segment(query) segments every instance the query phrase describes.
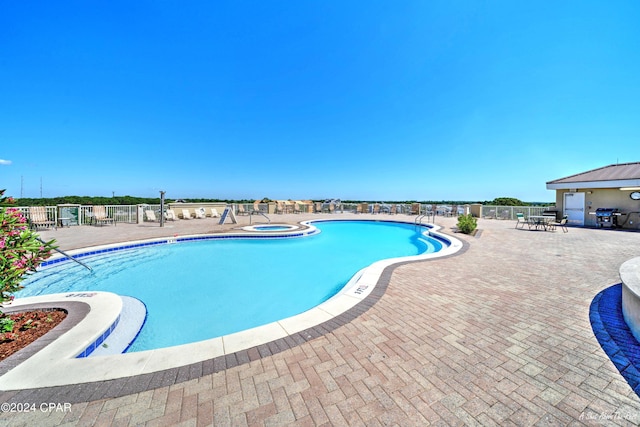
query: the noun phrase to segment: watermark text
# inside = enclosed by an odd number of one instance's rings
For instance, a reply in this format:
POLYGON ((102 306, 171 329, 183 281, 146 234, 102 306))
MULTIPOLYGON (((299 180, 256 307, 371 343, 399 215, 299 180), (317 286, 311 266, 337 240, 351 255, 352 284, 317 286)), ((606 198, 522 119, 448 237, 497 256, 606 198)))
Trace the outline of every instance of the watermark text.
POLYGON ((50 402, 37 404, 28 402, 5 402, 0 404, 0 412, 5 413, 41 412, 62 412, 64 413, 71 412, 71 403, 66 402, 62 403, 58 403, 50 402))

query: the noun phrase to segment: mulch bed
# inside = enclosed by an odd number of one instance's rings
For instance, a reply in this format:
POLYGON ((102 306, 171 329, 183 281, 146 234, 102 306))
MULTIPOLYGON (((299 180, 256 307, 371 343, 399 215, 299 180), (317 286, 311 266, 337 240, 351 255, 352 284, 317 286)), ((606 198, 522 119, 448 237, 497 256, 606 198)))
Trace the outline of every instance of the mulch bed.
POLYGON ((39 310, 12 314, 8 315, 15 323, 12 332, 0 333, 0 361, 27 346, 54 328, 67 317, 66 311, 60 310, 44 311, 39 310))

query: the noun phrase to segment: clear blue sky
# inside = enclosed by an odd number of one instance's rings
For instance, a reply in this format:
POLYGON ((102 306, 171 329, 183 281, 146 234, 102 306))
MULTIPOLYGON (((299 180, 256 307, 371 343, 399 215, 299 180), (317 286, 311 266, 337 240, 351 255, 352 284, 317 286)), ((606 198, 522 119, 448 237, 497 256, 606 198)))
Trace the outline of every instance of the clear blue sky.
POLYGON ((208 1, 174 2, 154 0, 94 2, 6 1, 0 3, 0 186, 13 196, 36 197, 49 197, 69 195, 157 197, 165 189, 168 198, 255 198, 290 199, 329 198, 383 200, 488 200, 506 195, 528 201, 552 201, 554 196, 544 182, 617 162, 640 161, 640 1, 565 1, 208 1))

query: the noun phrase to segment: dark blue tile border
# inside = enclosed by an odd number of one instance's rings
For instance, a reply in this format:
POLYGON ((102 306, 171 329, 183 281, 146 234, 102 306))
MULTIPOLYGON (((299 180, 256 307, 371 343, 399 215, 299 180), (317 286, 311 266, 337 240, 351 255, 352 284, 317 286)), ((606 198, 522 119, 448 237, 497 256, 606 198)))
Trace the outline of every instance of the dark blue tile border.
MULTIPOLYGON (((173 244, 182 242, 186 242, 210 240, 231 239, 282 239, 300 237, 316 234, 308 231, 292 234, 278 235, 274 234, 268 235, 250 235, 236 234, 207 236, 180 237, 156 241, 125 245, 84 252, 72 255, 75 259, 112 252, 166 244, 173 244)), ((65 257, 61 257, 55 259, 42 262, 40 267, 45 267, 57 264, 61 262, 66 262, 70 260, 65 257)))
POLYGON ((632 334, 623 317, 622 310, 622 285, 618 284, 601 291, 592 301, 589 313, 592 329, 602 348, 614 364, 635 393, 640 397, 640 344, 632 334))
POLYGON ((78 358, 84 358, 90 356, 90 354, 104 342, 113 331, 120 321, 120 314, 116 319, 110 326, 106 331, 84 350, 75 357, 78 358))

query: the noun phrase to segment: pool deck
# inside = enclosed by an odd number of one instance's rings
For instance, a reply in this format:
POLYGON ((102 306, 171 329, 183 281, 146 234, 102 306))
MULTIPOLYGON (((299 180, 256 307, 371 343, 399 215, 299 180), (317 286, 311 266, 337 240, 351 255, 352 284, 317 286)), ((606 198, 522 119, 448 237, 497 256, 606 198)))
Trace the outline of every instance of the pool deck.
MULTIPOLYGON (((589 304, 600 291, 620 282, 619 267, 625 261, 639 255, 640 233, 573 228, 566 233, 514 229, 515 221, 479 220, 480 233, 474 237, 454 234, 466 247, 460 255, 399 265, 386 278, 386 290, 375 304, 352 320, 306 342, 182 382, 112 398, 99 398, 113 394, 109 384, 97 385, 81 399, 70 386, 60 390, 56 402, 72 404, 42 410, 40 392, 2 392, 1 403, 19 397, 23 403, 38 403, 32 412, 0 414, 0 423, 18 426, 77 425, 186 425, 421 425, 637 425, 640 421, 640 400, 599 345, 589 322, 589 304)), ((249 217, 238 217, 240 224, 218 225, 215 219, 178 221, 160 229, 158 224, 76 227, 41 232, 44 239, 55 238, 63 251, 95 245, 166 236, 219 232, 248 225, 249 217)), ((272 215, 272 223, 296 223, 306 219, 325 218, 414 220, 408 216, 343 214, 328 215, 272 215)), ((435 218, 445 233, 451 233, 455 218, 435 218)))

